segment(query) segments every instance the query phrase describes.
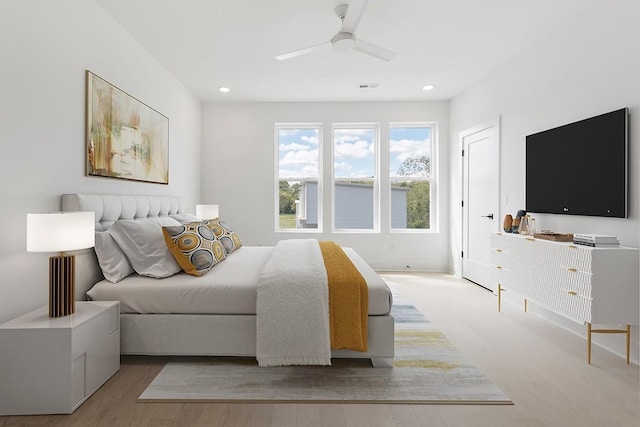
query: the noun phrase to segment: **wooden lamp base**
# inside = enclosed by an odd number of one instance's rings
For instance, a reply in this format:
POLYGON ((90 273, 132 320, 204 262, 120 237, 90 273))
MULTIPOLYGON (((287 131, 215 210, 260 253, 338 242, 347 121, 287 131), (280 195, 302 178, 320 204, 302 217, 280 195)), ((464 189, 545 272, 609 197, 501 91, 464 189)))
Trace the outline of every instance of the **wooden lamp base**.
POLYGON ((74 313, 75 309, 75 256, 69 256, 62 255, 49 257, 49 317, 62 317, 74 313))

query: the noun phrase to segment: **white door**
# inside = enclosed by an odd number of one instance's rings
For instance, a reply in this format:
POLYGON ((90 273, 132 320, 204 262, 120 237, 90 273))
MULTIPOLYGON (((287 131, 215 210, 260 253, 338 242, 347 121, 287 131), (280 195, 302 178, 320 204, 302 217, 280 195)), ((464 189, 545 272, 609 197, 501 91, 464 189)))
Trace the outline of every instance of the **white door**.
POLYGON ((499 205, 499 120, 464 131, 460 135, 463 152, 463 193, 462 260, 462 276, 484 287, 496 292, 489 279, 490 269, 490 233, 500 230, 499 205))

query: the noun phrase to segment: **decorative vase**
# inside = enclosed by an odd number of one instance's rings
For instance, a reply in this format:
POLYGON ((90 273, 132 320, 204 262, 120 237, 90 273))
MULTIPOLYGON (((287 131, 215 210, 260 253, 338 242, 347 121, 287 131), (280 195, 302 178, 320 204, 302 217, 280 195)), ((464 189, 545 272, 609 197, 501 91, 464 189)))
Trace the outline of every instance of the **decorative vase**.
POLYGON ((521 221, 521 219, 520 218, 517 218, 513 219, 511 232, 515 234, 518 234, 521 221))
POLYGON ((511 233, 513 224, 513 218, 511 214, 506 214, 503 223, 503 228, 505 232, 510 233, 511 233))
POLYGON ((519 234, 528 235, 529 233, 529 225, 530 219, 529 215, 525 215, 521 218, 519 228, 518 230, 519 234))

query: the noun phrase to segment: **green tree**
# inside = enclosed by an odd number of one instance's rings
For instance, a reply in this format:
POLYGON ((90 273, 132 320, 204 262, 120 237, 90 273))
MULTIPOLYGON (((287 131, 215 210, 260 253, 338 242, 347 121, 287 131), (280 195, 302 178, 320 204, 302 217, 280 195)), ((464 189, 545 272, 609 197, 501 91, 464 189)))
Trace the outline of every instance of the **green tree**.
POLYGON ((288 181, 279 181, 279 210, 280 214, 295 214, 296 208, 295 202, 299 199, 299 195, 301 187, 301 183, 295 183, 291 185, 288 181))
POLYGON ((416 176, 420 177, 429 176, 431 172, 430 167, 430 159, 426 156, 417 156, 405 159, 399 168, 397 174, 401 176, 416 176))
MULTIPOLYGON (((404 181, 399 186, 408 188, 407 197, 407 228, 414 229, 428 229, 430 226, 430 183, 427 181, 404 181)), ((431 172, 430 167, 430 159, 425 156, 416 156, 404 160, 396 173, 400 176, 417 177, 429 176, 431 172)))

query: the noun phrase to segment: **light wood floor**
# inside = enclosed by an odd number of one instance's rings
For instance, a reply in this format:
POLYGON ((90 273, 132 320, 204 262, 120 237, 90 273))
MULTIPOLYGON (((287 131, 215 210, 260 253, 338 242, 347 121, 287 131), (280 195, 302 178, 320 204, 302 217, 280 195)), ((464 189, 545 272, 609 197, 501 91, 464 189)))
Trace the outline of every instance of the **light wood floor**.
POLYGON ((639 366, 627 366, 624 360, 594 346, 591 366, 586 363, 586 341, 529 314, 523 313, 521 308, 506 303, 501 313, 497 313, 495 296, 479 287, 448 275, 411 273, 386 273, 382 276, 390 283, 399 296, 412 302, 472 361, 477 365, 516 403, 512 406, 466 405, 283 404, 184 404, 136 403, 137 398, 166 362, 168 358, 136 357, 123 357, 121 370, 72 415, 15 417, 0 417, 0 426, 278 426, 306 427, 310 426, 345 427, 374 426, 475 426, 630 427, 640 427, 639 366))

